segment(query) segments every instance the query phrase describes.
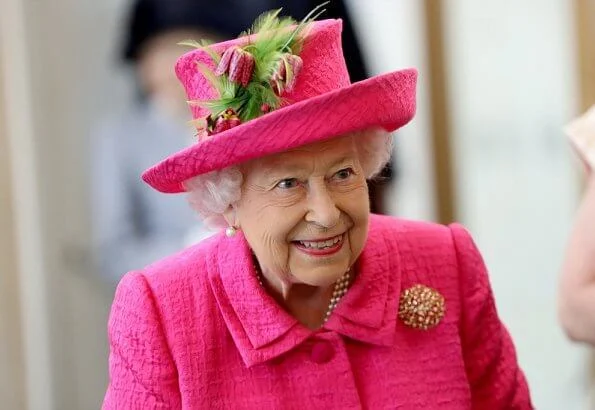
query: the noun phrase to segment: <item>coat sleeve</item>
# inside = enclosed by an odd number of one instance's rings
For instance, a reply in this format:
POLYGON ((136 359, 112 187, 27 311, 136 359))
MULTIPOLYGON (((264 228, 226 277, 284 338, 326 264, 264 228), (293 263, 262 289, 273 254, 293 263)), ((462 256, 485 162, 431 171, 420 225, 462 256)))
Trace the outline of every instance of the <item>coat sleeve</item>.
POLYGON ((515 349, 509 333, 498 316, 492 291, 484 262, 469 233, 459 225, 451 225, 451 231, 456 250, 460 279, 462 303, 461 308, 461 333, 466 372, 470 385, 473 405, 472 409, 515 410, 533 409, 526 379, 518 364, 515 349))
POLYGON ((109 361, 109 383, 102 408, 106 410, 127 409, 181 409, 177 371, 165 338, 164 332, 151 290, 145 277, 137 272, 131 272, 124 277, 118 286, 109 319, 108 330, 110 350, 109 361))

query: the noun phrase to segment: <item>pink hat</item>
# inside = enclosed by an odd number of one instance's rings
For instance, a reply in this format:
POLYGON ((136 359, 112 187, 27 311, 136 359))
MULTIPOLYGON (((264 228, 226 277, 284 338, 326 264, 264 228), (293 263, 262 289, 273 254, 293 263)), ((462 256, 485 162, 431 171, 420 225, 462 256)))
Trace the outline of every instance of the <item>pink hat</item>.
POLYGON ((157 190, 166 193, 185 192, 183 182, 195 176, 249 160, 367 128, 379 126, 390 132, 408 123, 415 114, 417 72, 413 69, 392 72, 352 84, 349 79, 341 45, 342 20, 322 20, 310 24, 301 41, 287 52, 283 49, 277 50, 276 70, 264 72, 263 67, 269 55, 250 47, 264 35, 247 35, 237 39, 205 47, 201 46, 181 57, 176 66, 176 72, 190 99, 193 117, 203 121, 197 143, 167 158, 143 173, 142 179, 157 190))

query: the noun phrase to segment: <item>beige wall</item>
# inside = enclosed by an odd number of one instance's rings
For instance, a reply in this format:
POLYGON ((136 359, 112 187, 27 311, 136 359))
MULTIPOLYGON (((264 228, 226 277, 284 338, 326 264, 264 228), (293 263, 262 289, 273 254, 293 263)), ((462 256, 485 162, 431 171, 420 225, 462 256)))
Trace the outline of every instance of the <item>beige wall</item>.
POLYGON ((0 402, 5 409, 20 409, 25 408, 25 397, 23 363, 23 353, 21 336, 18 276, 18 271, 16 254, 15 233, 13 221, 12 190, 6 122, 4 94, 4 78, 2 69, 3 65, 0 61, 0 342, 0 402))
POLYGON ((556 312, 556 291, 566 238, 576 204, 578 190, 572 152, 562 131, 564 125, 575 115, 578 102, 574 29, 576 23, 571 3, 566 0, 489 0, 478 2, 474 0, 449 0, 445 9, 445 40, 448 45, 447 59, 451 97, 448 102, 451 118, 456 179, 458 183, 457 202, 460 220, 472 232, 488 268, 500 316, 512 335, 519 360, 530 384, 534 406, 541 410, 583 410, 587 395, 586 382, 588 352, 580 346, 570 343, 561 331, 556 312))
POLYGON ((113 292, 95 276, 90 261, 90 219, 88 199, 88 136, 93 125, 120 103, 114 80, 114 56, 113 51, 119 27, 116 12, 121 1, 60 0, 53 2, 25 1, 24 11, 28 32, 30 64, 30 86, 33 91, 32 106, 34 129, 34 155, 38 181, 39 217, 47 299, 48 325, 53 408, 60 410, 99 409, 107 381, 107 355, 106 322, 113 292))
POLYGON ((0 17, 0 182, 0 409, 5 410, 74 410, 99 408, 107 381, 107 355, 106 322, 113 291, 95 276, 90 261, 89 209, 87 195, 87 139, 91 126, 108 113, 122 107, 122 81, 114 72, 114 50, 123 0, 90 1, 66 0, 43 2, 32 0, 2 0, 0 17))

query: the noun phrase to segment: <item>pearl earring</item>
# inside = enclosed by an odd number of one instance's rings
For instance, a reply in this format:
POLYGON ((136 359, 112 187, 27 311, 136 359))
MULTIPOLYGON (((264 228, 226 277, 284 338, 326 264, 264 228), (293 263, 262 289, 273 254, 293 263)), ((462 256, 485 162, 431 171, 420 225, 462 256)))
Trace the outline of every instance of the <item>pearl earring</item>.
POLYGON ((226 236, 230 238, 236 235, 237 231, 236 227, 230 226, 226 228, 225 232, 226 236))

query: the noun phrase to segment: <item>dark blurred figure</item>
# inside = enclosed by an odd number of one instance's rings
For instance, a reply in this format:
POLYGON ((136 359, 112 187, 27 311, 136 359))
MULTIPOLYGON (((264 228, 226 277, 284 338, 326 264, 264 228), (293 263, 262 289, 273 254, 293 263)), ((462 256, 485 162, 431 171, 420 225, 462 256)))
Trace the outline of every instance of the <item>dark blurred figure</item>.
MULTIPOLYGON (((126 112, 102 124, 93 136, 91 145, 93 226, 100 271, 111 283, 116 283, 124 273, 144 266, 210 235, 210 231, 198 221, 187 204, 184 196, 165 197, 150 189, 139 178, 143 171, 170 153, 176 152, 194 141, 193 129, 185 123, 190 117, 184 92, 174 73, 173 67, 178 57, 189 49, 177 45, 181 40, 206 38, 215 41, 235 37, 262 12, 283 7, 283 14, 302 18, 322 1, 282 0, 138 0, 133 3, 125 26, 126 32, 121 59, 133 69, 138 95, 136 103, 126 112)), ((320 18, 341 18, 344 22, 343 45, 349 72, 353 82, 369 77, 348 11, 343 1, 335 0, 326 6, 327 12, 320 18)), ((383 190, 392 175, 388 166, 377 183, 370 183, 371 212, 383 213, 383 190)))
POLYGON ((138 98, 125 112, 101 124, 91 141, 93 226, 98 264, 101 274, 115 285, 126 271, 138 269, 209 235, 210 231, 197 220, 183 196, 165 197, 148 188, 140 179, 141 173, 168 153, 173 153, 192 143, 194 138, 192 129, 186 123, 189 117, 185 94, 173 71, 176 60, 186 49, 177 45, 179 41, 191 38, 211 38, 216 40, 230 34, 218 30, 204 8, 186 1, 170 0, 138 0, 133 4, 126 22, 126 30, 122 59, 133 71, 138 98))

